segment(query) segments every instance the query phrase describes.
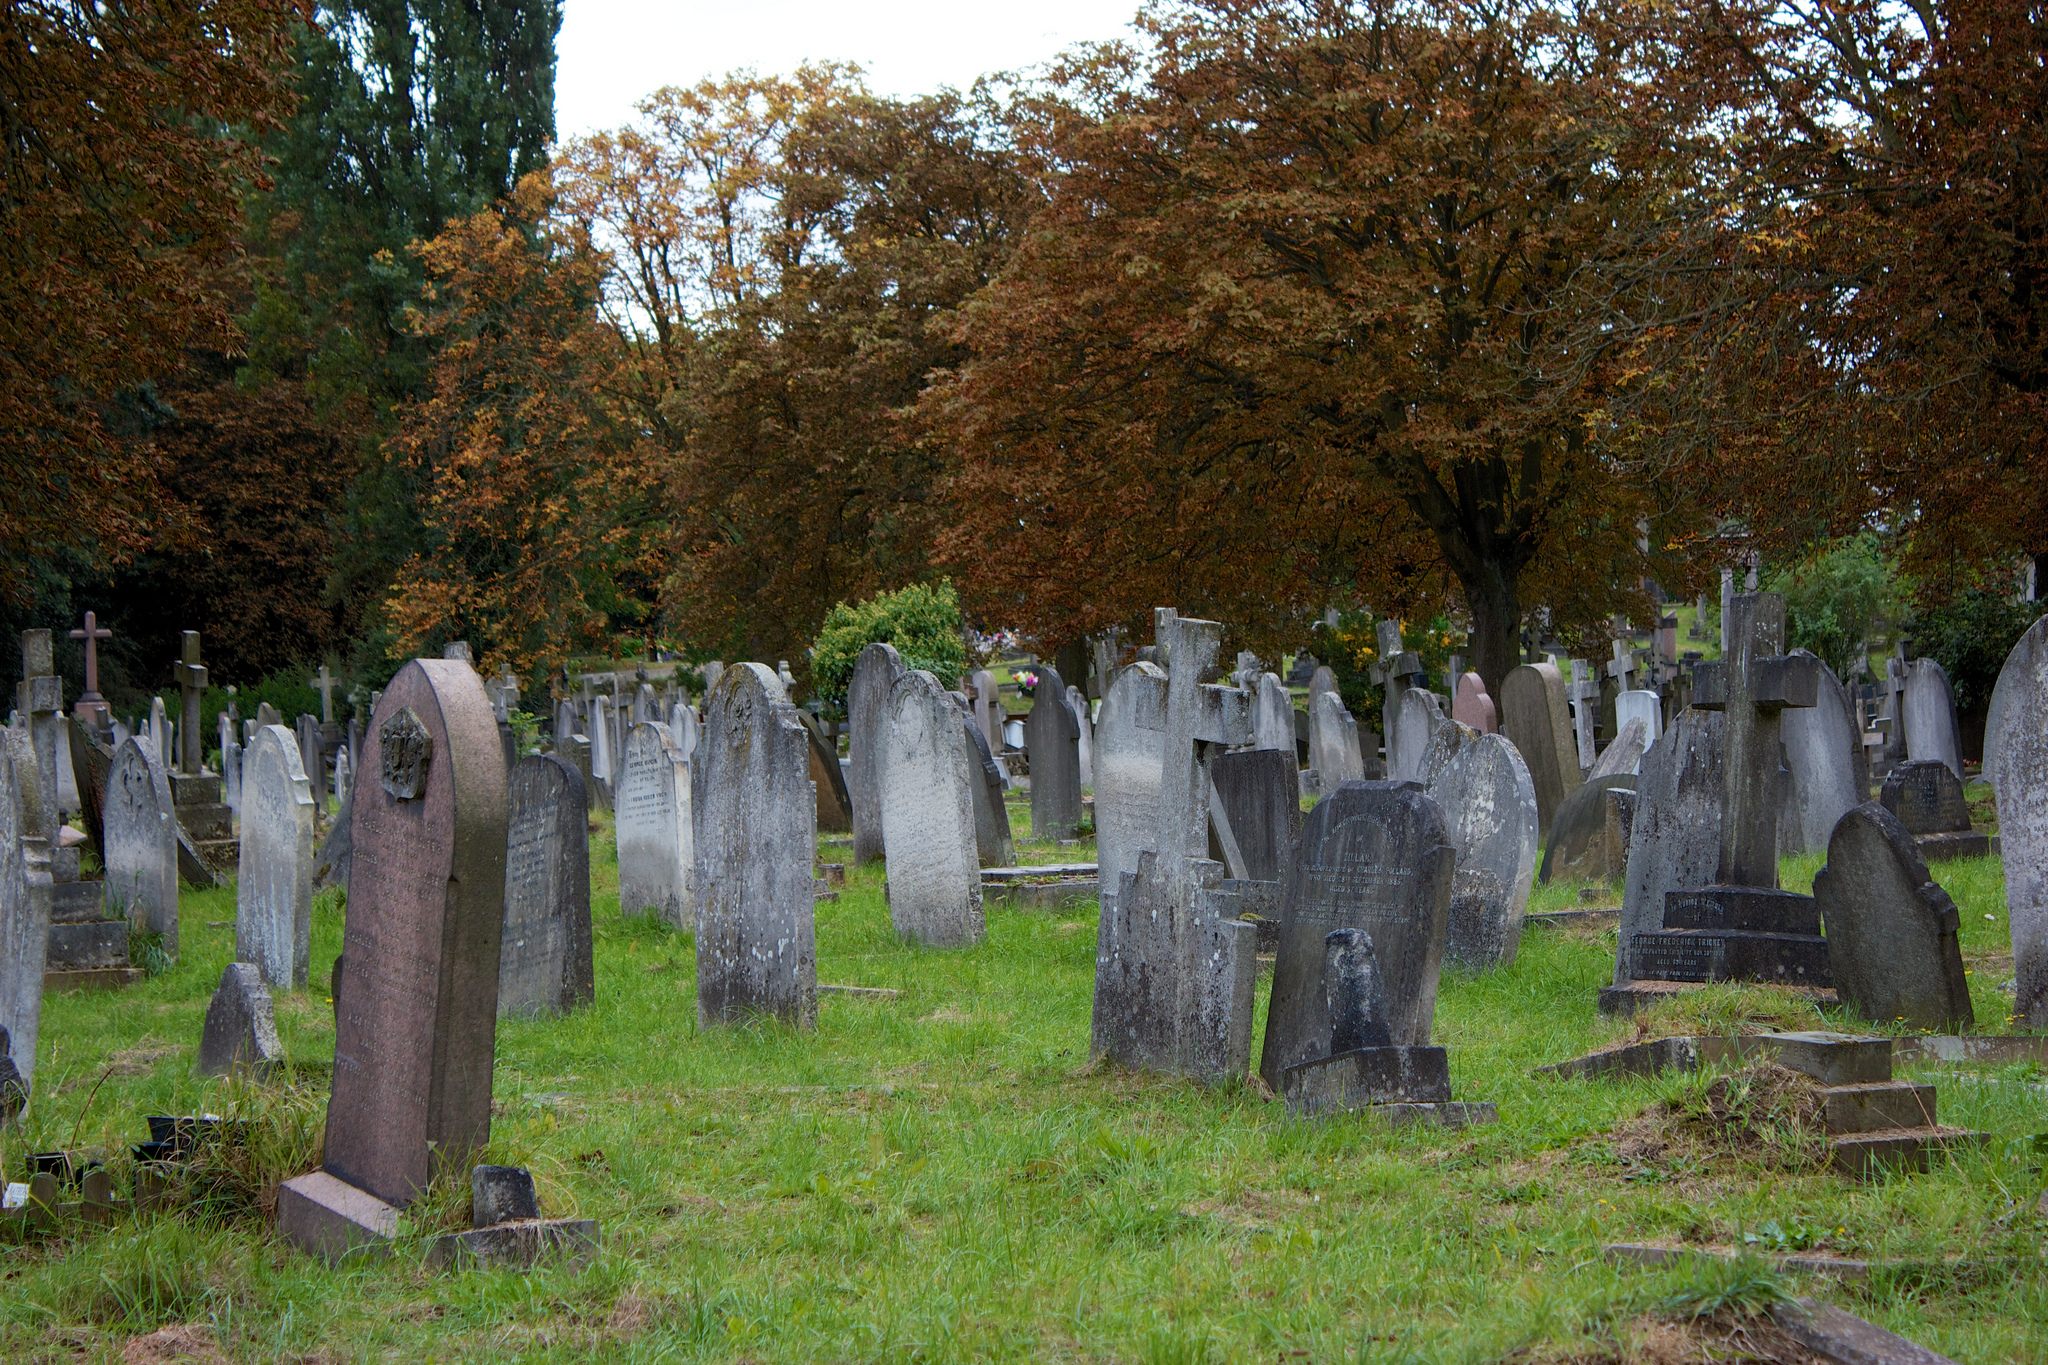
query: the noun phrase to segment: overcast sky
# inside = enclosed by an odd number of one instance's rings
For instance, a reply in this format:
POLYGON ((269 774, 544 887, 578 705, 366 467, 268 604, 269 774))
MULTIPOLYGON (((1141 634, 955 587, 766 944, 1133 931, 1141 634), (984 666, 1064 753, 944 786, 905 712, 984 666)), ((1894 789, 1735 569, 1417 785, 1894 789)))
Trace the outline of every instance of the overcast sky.
POLYGON ((1139 0, 566 0, 558 43, 557 128, 564 139, 630 122, 636 102, 663 85, 684 86, 746 66, 764 74, 787 72, 808 59, 854 61, 865 68, 871 88, 888 95, 915 95, 948 85, 963 87, 984 72, 1036 66, 1074 43, 1123 37, 1139 0))

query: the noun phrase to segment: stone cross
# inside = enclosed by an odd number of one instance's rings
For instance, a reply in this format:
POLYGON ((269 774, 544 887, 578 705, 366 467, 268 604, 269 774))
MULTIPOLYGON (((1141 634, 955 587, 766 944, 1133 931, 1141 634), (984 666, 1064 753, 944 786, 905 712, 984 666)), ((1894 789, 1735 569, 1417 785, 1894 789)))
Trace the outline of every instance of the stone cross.
POLYGON ((57 765, 62 725, 62 680, 56 674, 50 631, 41 629, 22 632, 23 680, 17 687, 17 705, 27 720, 36 760, 38 786, 44 811, 54 819, 58 811, 60 786, 57 765))
POLYGON ((1377 623, 1378 660, 1371 671, 1371 680, 1384 686, 1384 702, 1382 714, 1382 730, 1386 737, 1387 761, 1390 771, 1395 765, 1393 722, 1400 712, 1401 696, 1409 687, 1419 682, 1424 673, 1420 658, 1413 653, 1404 651, 1399 623, 1390 619, 1383 619, 1377 623))
POLYGON ((337 680, 333 677, 327 664, 323 662, 319 672, 312 681, 320 692, 322 709, 321 718, 323 724, 334 724, 334 716, 332 703, 334 686, 337 680))
POLYGON ((1190 863, 1205 857, 1210 823, 1211 784, 1207 769, 1216 752, 1252 742, 1250 695, 1242 689, 1200 681, 1215 665, 1224 631, 1220 623, 1180 617, 1170 608, 1161 608, 1156 612, 1155 635, 1172 664, 1166 680, 1151 680, 1150 686, 1164 689, 1164 731, 1168 738, 1160 790, 1159 869, 1165 884, 1177 894, 1191 881, 1190 863))
POLYGON ((1781 812, 1781 714, 1784 709, 1816 706, 1821 665, 1812 655, 1784 654, 1785 606, 1778 594, 1739 594, 1733 598, 1727 620, 1730 654, 1722 660, 1695 667, 1693 706, 1726 714, 1725 757, 1722 774, 1724 800, 1718 882, 1726 886, 1777 887, 1777 838, 1781 812))
POLYGON ((203 742, 200 717, 208 671, 202 664, 200 634, 195 631, 183 631, 181 635, 181 655, 175 671, 181 697, 181 716, 178 730, 179 736, 178 770, 184 774, 196 776, 203 772, 203 742))
POLYGON ((1617 638, 1612 644, 1612 658, 1604 667, 1606 674, 1615 680, 1619 691, 1630 691, 1632 687, 1630 680, 1637 670, 1634 654, 1626 641, 1617 638))
POLYGON ((1571 706, 1580 769, 1592 767, 1596 757, 1595 732, 1594 727, 1601 688, 1585 662, 1574 659, 1571 663, 1571 680, 1565 692, 1571 706))
POLYGON ((97 626, 95 613, 88 611, 84 615, 83 628, 70 631, 69 638, 84 641, 85 690, 74 707, 73 715, 104 731, 110 708, 98 691, 98 672, 97 643, 111 638, 112 630, 97 626))

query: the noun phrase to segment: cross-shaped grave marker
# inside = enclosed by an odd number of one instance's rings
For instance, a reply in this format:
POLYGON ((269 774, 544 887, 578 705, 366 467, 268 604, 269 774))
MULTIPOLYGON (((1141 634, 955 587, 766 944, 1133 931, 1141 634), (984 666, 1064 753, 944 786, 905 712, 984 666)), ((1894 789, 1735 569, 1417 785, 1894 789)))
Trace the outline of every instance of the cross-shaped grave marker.
POLYGON ((203 772, 203 743, 200 718, 208 672, 201 662, 201 639, 198 631, 183 631, 181 635, 181 654, 174 670, 181 697, 181 715, 179 729, 179 772, 196 776, 203 772))
POLYGON ((1631 690, 1631 679, 1638 669, 1633 651, 1626 640, 1617 639, 1612 642, 1612 658, 1604 667, 1607 676, 1614 679, 1620 692, 1631 690))
POLYGON ((323 662, 319 672, 313 680, 321 695, 322 724, 334 724, 334 717, 332 702, 334 689, 338 680, 333 676, 327 664, 323 662))
POLYGON ((1388 771, 1395 771, 1398 767, 1394 751, 1395 719, 1399 715, 1402 697, 1410 686, 1419 685, 1425 674, 1419 656, 1404 649, 1399 622, 1383 618, 1377 624, 1378 660, 1371 671, 1371 679, 1384 687, 1382 722, 1388 771))
POLYGON ((1814 656, 1784 654, 1785 612, 1783 598, 1775 594, 1737 594, 1730 603, 1729 656, 1721 661, 1701 663, 1695 668, 1693 706, 1725 713, 1724 800, 1718 882, 1725 885, 1774 888, 1778 885, 1777 834, 1780 815, 1781 711, 1817 705, 1820 663, 1814 656))
POLYGON ((1571 680, 1566 689, 1567 698, 1571 705, 1580 769, 1590 769, 1596 758, 1594 725, 1600 694, 1599 684, 1584 661, 1572 660, 1570 664, 1571 680))
POLYGON ((95 613, 88 611, 84 615, 83 628, 69 631, 69 638, 84 641, 85 690, 72 710, 74 716, 103 731, 107 728, 110 709, 98 690, 98 672, 97 643, 112 638, 111 630, 97 625, 95 613))

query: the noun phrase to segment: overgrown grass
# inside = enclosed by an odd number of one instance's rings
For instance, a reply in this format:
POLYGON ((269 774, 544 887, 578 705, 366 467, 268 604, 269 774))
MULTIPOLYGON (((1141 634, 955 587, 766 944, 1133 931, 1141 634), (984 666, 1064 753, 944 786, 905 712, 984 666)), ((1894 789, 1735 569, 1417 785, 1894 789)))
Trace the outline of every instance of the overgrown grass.
MULTIPOLYGON (((1668 1239, 1736 1246, 1757 1229, 1798 1227, 1807 1246, 1902 1263, 1848 1294, 1847 1307, 1965 1361, 2048 1357, 2048 1278, 2040 1254, 2042 1079, 2031 1067, 1938 1072, 1944 1119, 1990 1131, 1990 1144, 1924 1177, 1857 1185, 1785 1160, 1767 1144, 1728 1149, 1692 1140, 1669 1106, 1698 1093, 1698 1078, 1599 1083, 1537 1079, 1532 1070, 1628 1033, 1594 1011, 1595 990, 1611 976, 1613 929, 1532 927, 1513 967, 1482 977, 1447 973, 1437 1016, 1459 1097, 1497 1103, 1502 1123, 1461 1133, 1294 1121, 1250 1084, 1214 1090, 1087 1066, 1095 913, 992 912, 986 944, 959 953, 908 948, 891 935, 877 867, 851 868, 844 895, 817 914, 821 981, 896 988, 897 999, 825 995, 811 1035, 768 1024, 699 1032, 690 938, 619 913, 609 828, 593 848, 598 994, 594 1007, 566 1018, 500 1024, 492 1157, 533 1168, 547 1212, 600 1219, 605 1250, 582 1272, 429 1272, 414 1240, 392 1261, 332 1270, 291 1251, 266 1230, 260 1182, 311 1156, 333 1040, 327 974, 340 945, 341 909, 331 895, 316 910, 311 989, 278 998, 279 1028, 306 1090, 267 1095, 190 1074, 204 1006, 232 949, 232 890, 186 894, 177 965, 121 994, 49 998, 35 1105, 22 1130, 0 1135, 10 1175, 31 1148, 90 1145, 117 1154, 143 1136, 144 1114, 207 1111, 261 1119, 261 1149, 217 1177, 207 1207, 6 1249, 0 1356, 113 1355, 133 1335, 190 1326, 234 1358, 956 1359, 1227 1360, 1302 1352, 1313 1359, 1478 1361, 1614 1350, 1641 1321, 1755 1309, 1780 1286, 1754 1266, 1616 1267, 1599 1254, 1605 1242, 1668 1239)), ((1992 1003, 2006 931, 1995 863, 1940 870, 1959 901, 1981 1005, 1992 1003)), ((460 1217, 453 1184, 410 1220, 419 1233, 460 1217)), ((1067 859, 1089 851, 1027 846, 1019 856, 1067 859)))

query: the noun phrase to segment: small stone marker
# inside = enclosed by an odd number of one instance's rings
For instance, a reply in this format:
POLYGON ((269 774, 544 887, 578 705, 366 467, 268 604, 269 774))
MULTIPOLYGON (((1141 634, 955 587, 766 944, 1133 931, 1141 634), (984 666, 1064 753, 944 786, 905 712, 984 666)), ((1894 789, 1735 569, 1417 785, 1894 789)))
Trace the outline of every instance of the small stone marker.
MULTIPOLYGON (((10 1054, 17 1081, 24 1092, 32 1085, 48 946, 52 895, 49 834, 54 828, 54 813, 42 804, 43 790, 32 740, 14 729, 0 727, 0 1031, 9 1041, 0 1056, 0 1069, 5 1069, 10 1054)), ((0 1123, 9 1116, 9 1106, 0 1095, 0 1123)))
POLYGON ((1903 714, 1907 760, 1936 760, 1947 764, 1959 780, 1964 776, 1954 691, 1943 665, 1931 658, 1919 658, 1908 664, 1904 681, 1903 714))
POLYGON ((1105 904, 1114 898, 1126 873, 1135 873, 1142 851, 1157 848, 1160 786, 1165 758, 1165 672, 1154 663, 1140 662, 1120 672, 1103 702, 1096 732, 1097 772, 1094 813, 1101 895, 1105 904))
POLYGON ((275 1026, 271 997, 255 964, 234 961, 227 965, 206 1012, 195 1071, 202 1076, 222 1076, 239 1071, 265 1080, 283 1065, 283 1054, 275 1026))
POLYGON ((472 1229, 440 1236, 429 1251, 429 1263, 437 1267, 481 1265, 526 1269, 547 1260, 572 1267, 587 1262, 599 1247, 599 1226, 591 1219, 543 1219, 532 1176, 525 1168, 482 1164, 472 1171, 472 1229))
POLYGON ((700 909, 697 938, 699 1027, 767 1014, 806 1029, 816 1022, 816 958, 814 932, 815 804, 808 777, 808 739, 775 673, 751 661, 727 668, 706 703, 705 727, 693 773, 694 838, 700 909))
POLYGON ((935 676, 925 670, 906 670, 892 688, 883 725, 880 801, 888 876, 887 890, 891 922, 899 936, 928 946, 955 947, 979 943, 985 934, 971 789, 973 774, 957 707, 935 676))
POLYGON ((615 794, 617 849, 621 912, 628 915, 652 911, 672 927, 685 928, 692 924, 692 866, 691 768, 682 762, 665 724, 639 721, 629 729, 623 769, 615 794))
POLYGON ((1814 892, 1825 927, 1833 978, 1840 999, 1877 1024, 1899 1021, 1923 1030, 1965 1032, 1975 1024, 1958 938, 1959 915, 1949 895, 1931 879, 1907 828, 1886 809, 1873 803, 1850 810, 1836 826, 1828 847, 1828 862, 1815 877, 1814 892))
POLYGON ((1459 676, 1455 689, 1451 714, 1452 719, 1481 733, 1492 733, 1498 730, 1497 709, 1480 673, 1468 671, 1459 676))
POLYGON ((1512 963, 1518 950, 1538 856, 1537 812, 1533 783, 1520 755, 1504 736, 1482 734, 1453 722, 1445 724, 1433 738, 1420 766, 1423 788, 1444 817, 1446 832, 1457 854, 1445 949, 1450 958, 1468 969, 1482 971, 1512 963))
MULTIPOLYGON (((849 727, 848 784, 852 805, 853 851, 856 863, 880 860, 884 855, 880 786, 880 766, 890 694, 906 667, 894 647, 882 641, 866 645, 857 657, 848 686, 846 703, 849 727)), ((1032 755, 1035 785, 1036 755, 1032 755)))
POLYGON ((1364 764, 1357 723, 1334 690, 1311 694, 1311 759, 1323 792, 1333 792, 1345 782, 1363 780, 1364 764))
POLYGON ((1797 854, 1824 849, 1842 817, 1869 798, 1859 776, 1861 739, 1847 690, 1828 666, 1815 657, 1812 665, 1819 673, 1815 706, 1790 710, 1782 717, 1782 739, 1788 773, 1781 853, 1797 854))
POLYGON ((2036 621, 2010 652, 1995 689, 1993 709, 1998 718, 1997 748, 1986 753, 1986 771, 1994 776, 2008 908, 2016 972, 2015 1016, 2024 1028, 2048 1029, 2048 616, 2036 621))
POLYGON ((504 909, 498 989, 499 1015, 561 1014, 587 1005, 595 998, 589 878, 587 788, 577 767, 555 755, 536 755, 520 760, 510 778, 504 909))
POLYGON ((278 1197, 279 1228, 294 1244, 330 1258, 395 1234, 398 1210, 422 1192, 437 1171, 462 1170, 489 1139, 497 992, 507 838, 507 776, 493 712, 474 669, 459 661, 416 659, 404 665, 381 695, 365 744, 363 775, 352 798, 353 853, 337 1017, 334 1071, 322 1169, 284 1183, 278 1197))
POLYGON ((1508 674, 1501 697, 1501 731, 1513 743, 1529 769, 1538 799, 1540 829, 1546 836, 1563 801, 1581 784, 1582 777, 1567 709, 1563 678, 1554 664, 1524 664, 1508 674))
POLYGON ((1945 763, 1933 760, 1912 760, 1893 769, 1886 777, 1879 797, 1883 808, 1895 816, 1914 839, 1921 856, 1931 861, 1984 856, 1990 852, 1989 837, 1973 829, 1962 784, 1945 763))
POLYGON ((159 936, 165 953, 175 958, 178 948, 177 828, 167 776, 156 755, 142 739, 131 737, 116 751, 109 775, 103 816, 106 907, 110 915, 126 917, 134 928, 159 936))
POLYGON ((1079 755, 1080 726, 1067 696, 1067 686, 1053 666, 1040 664, 1033 708, 1025 720, 1025 745, 1030 767, 1032 837, 1047 840, 1073 839, 1079 828, 1081 785, 1079 755))
POLYGON ((1441 810, 1412 784, 1351 782, 1326 796, 1306 818, 1298 860, 1284 892, 1272 991, 1260 1070, 1277 1092, 1285 1068, 1326 1055, 1330 1024, 1323 982, 1326 937, 1333 929, 1360 928, 1371 934, 1385 990, 1386 1016, 1396 1045, 1427 1045, 1446 938, 1456 854, 1441 810))
POLYGON ((305 986, 308 977, 315 831, 315 804, 292 734, 280 725, 259 727, 247 754, 237 892, 235 953, 238 961, 252 966, 265 983, 289 990, 305 986))

